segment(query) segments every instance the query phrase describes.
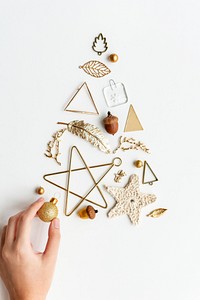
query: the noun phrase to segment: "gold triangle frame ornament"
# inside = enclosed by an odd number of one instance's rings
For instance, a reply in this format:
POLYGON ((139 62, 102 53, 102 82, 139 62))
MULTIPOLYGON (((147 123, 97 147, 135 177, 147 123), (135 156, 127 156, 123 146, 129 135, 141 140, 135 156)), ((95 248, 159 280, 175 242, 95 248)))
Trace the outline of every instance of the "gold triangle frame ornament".
POLYGON ((158 178, 157 177, 150 166, 147 162, 148 161, 144 161, 143 172, 142 178, 142 182, 143 184, 147 184, 148 183, 149 185, 153 185, 153 181, 154 182, 158 181, 158 178), (151 181, 145 181, 145 176, 146 168, 147 166, 149 170, 150 170, 153 175, 155 179, 151 181))
POLYGON ((132 105, 130 105, 128 113, 126 122, 124 130, 124 132, 136 131, 143 130, 143 128, 134 109, 132 105))
POLYGON ((67 104, 64 109, 65 111, 78 113, 92 115, 99 115, 99 112, 96 105, 92 95, 88 86, 86 82, 84 82, 77 90, 73 96, 72 97, 67 104), (89 95, 89 99, 90 98, 95 110, 95 112, 84 111, 74 110, 68 109, 69 106, 72 102, 83 87, 85 87, 89 95))
POLYGON ((65 209, 64 211, 66 216, 70 216, 82 203, 84 200, 97 206, 103 208, 107 208, 107 203, 105 198, 101 190, 98 185, 111 169, 115 166, 117 167, 121 165, 122 161, 119 157, 114 158, 112 162, 98 165, 88 166, 86 162, 81 154, 79 150, 76 146, 73 146, 70 151, 69 168, 69 169, 64 171, 47 174, 43 176, 44 180, 53 185, 65 191, 66 191, 66 196, 65 209), (82 170, 87 170, 89 173, 94 183, 93 187, 87 192, 85 196, 82 196, 74 192, 70 191, 70 178, 71 172, 81 171, 82 170), (55 176, 61 174, 66 174, 69 173, 67 182, 67 186, 66 188, 59 185, 48 179, 50 177, 55 176), (72 163, 73 151, 76 150, 84 165, 84 167, 80 168, 72 169, 71 167, 72 163), (104 205, 100 204, 88 199, 89 194, 95 189, 93 188, 97 188, 104 202, 104 205), (102 167, 106 166, 110 167, 108 169, 101 177, 97 182, 91 172, 91 169, 102 167), (69 194, 71 194, 81 199, 74 207, 69 213, 68 210, 68 206, 69 194))

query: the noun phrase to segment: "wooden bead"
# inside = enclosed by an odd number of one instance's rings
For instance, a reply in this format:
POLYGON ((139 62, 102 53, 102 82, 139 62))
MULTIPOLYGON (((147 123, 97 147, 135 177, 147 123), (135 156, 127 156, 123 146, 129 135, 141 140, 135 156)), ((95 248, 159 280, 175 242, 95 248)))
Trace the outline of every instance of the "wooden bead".
POLYGON ((137 168, 141 168, 143 166, 143 162, 140 160, 138 160, 134 162, 134 164, 137 168))
POLYGON ((41 187, 41 186, 36 189, 37 194, 41 195, 44 194, 45 191, 43 187, 41 187))
POLYGON ((117 62, 118 60, 118 55, 116 54, 112 54, 109 56, 109 60, 112 62, 117 62))

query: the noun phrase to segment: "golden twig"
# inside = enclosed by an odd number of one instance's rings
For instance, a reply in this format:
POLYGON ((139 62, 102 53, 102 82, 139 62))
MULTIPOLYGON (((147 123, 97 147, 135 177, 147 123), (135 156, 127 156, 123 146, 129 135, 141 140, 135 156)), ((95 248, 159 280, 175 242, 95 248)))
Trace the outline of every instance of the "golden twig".
POLYGON ((59 139, 67 129, 67 128, 68 127, 64 128, 58 131, 54 134, 52 136, 53 140, 49 142, 48 141, 47 148, 45 155, 46 157, 55 159, 58 164, 61 165, 61 162, 58 161, 58 157, 60 154, 59 149, 60 143, 60 139, 59 139), (55 153, 53 154, 52 152, 54 149, 55 153))
POLYGON ((147 153, 150 153, 148 148, 146 147, 144 143, 141 142, 136 140, 136 139, 124 137, 121 136, 119 140, 119 144, 117 148, 112 152, 115 153, 120 149, 123 151, 132 150, 139 150, 139 149, 147 153))
POLYGON ((120 183, 122 178, 122 177, 126 176, 126 173, 122 170, 119 171, 115 174, 114 181, 118 183, 120 183))

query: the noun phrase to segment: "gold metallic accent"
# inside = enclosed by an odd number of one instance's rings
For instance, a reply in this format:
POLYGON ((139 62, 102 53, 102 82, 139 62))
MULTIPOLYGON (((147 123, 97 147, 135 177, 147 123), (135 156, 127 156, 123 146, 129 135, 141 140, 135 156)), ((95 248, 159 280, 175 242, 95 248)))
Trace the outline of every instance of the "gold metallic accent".
POLYGON ((140 122, 134 109, 132 105, 130 105, 130 106, 126 122, 125 129, 124 127, 124 132, 136 131, 143 130, 143 128, 140 122))
POLYGON ((139 150, 139 149, 147 153, 150 153, 148 148, 143 144, 145 143, 136 140, 136 139, 124 137, 121 136, 119 139, 119 144, 117 148, 112 152, 115 153, 120 149, 123 151, 132 150, 139 150))
POLYGON ((140 168, 143 166, 143 162, 140 160, 136 160, 134 163, 135 167, 140 168))
POLYGON ((115 165, 116 167, 120 166, 122 162, 121 158, 117 157, 113 159, 114 160, 110 163, 102 164, 98 165, 88 166, 86 162, 80 152, 76 146, 73 146, 70 151, 69 168, 69 169, 64 171, 47 174, 43 176, 44 180, 65 191, 66 191, 65 213, 66 216, 70 216, 82 203, 85 200, 90 203, 94 204, 102 208, 107 208, 107 203, 105 198, 101 190, 98 185, 102 180, 115 165), (70 178, 71 172, 80 171, 86 169, 88 171, 94 183, 93 187, 87 192, 85 196, 82 196, 74 192, 70 191, 70 178), (69 173, 67 182, 67 186, 66 188, 59 185, 48 179, 50 177, 56 175, 62 174, 66 174, 69 173), (85 167, 73 169, 71 169, 73 151, 76 150, 82 161, 85 167), (97 188, 104 202, 104 205, 99 204, 91 200, 87 199, 88 195, 95 189, 93 188, 97 188), (109 166, 108 170, 104 173, 98 181, 97 182, 91 172, 91 169, 96 168, 103 167, 105 166, 109 166), (81 199, 75 207, 68 213, 67 208, 68 210, 68 204, 69 194, 71 194, 81 199))
POLYGON ((144 161, 143 173, 142 178, 142 182, 143 184, 147 184, 148 183, 149 185, 153 185, 153 182, 158 181, 158 179, 152 169, 147 162, 148 161, 144 161), (146 167, 147 166, 153 175, 155 179, 150 181, 145 181, 145 177, 146 167))
POLYGON ((98 61, 92 60, 90 61, 89 61, 82 66, 79 66, 80 69, 82 69, 88 74, 96 78, 99 78, 109 74, 111 71, 106 65, 98 61))
POLYGON ((146 215, 148 217, 157 218, 164 214, 167 210, 168 209, 163 208, 159 208, 157 209, 156 209, 150 212, 150 213, 146 215))
POLYGON ((119 171, 115 174, 114 181, 118 183, 120 183, 122 178, 122 177, 126 176, 126 173, 122 170, 119 171))
POLYGON ((58 157, 60 154, 59 150, 60 142, 60 138, 67 129, 68 128, 65 128, 58 131, 54 134, 51 136, 53 137, 52 141, 49 141, 47 145, 47 149, 45 155, 46 157, 55 159, 56 162, 60 165, 61 165, 61 162, 58 161, 58 157))
POLYGON ((105 52, 106 52, 108 48, 106 40, 105 36, 104 38, 102 33, 101 33, 96 37, 95 37, 92 48, 98 55, 100 55, 105 52))
POLYGON ((43 187, 39 186, 41 187, 39 187, 36 189, 36 193, 40 195, 44 194, 45 191, 43 187))
POLYGON ((112 54, 109 56, 109 60, 114 63, 115 62, 119 61, 118 60, 118 55, 114 53, 115 54, 112 54))
POLYGON ((101 130, 97 127, 89 123, 85 123, 83 120, 77 121, 79 120, 75 120, 68 123, 62 122, 60 122, 56 123, 61 125, 61 124, 66 126, 66 127, 58 131, 52 136, 53 140, 48 143, 48 147, 45 154, 48 158, 52 158, 55 159, 58 164, 61 165, 61 162, 58 161, 58 157, 61 153, 59 151, 60 139, 59 139, 63 134, 66 131, 70 132, 75 135, 87 141, 97 148, 103 152, 107 153, 111 153, 111 150, 108 139, 104 136, 101 130))
POLYGON ((54 204, 55 206, 58 202, 58 200, 57 199, 53 197, 54 198, 51 198, 50 202, 54 204))
POLYGON ((99 112, 96 105, 92 95, 88 86, 86 82, 84 82, 77 90, 75 93, 69 101, 67 105, 66 105, 64 109, 65 111, 78 113, 92 115, 99 115, 99 112), (95 112, 84 111, 74 110, 68 108, 69 106, 72 102, 83 87, 86 87, 86 89, 88 93, 94 107, 95 111, 95 112))
POLYGON ((99 128, 89 123, 85 123, 82 119, 81 121, 75 120, 76 121, 72 121, 69 123, 59 122, 56 124, 65 125, 67 126, 67 130, 73 134, 89 142, 94 146, 98 148, 103 152, 107 153, 111 153, 109 142, 102 132, 99 128))
POLYGON ((45 202, 42 206, 37 213, 37 214, 42 221, 46 222, 50 222, 55 218, 58 216, 58 209, 56 205, 56 204, 58 200, 56 198, 52 198, 49 202, 45 202))

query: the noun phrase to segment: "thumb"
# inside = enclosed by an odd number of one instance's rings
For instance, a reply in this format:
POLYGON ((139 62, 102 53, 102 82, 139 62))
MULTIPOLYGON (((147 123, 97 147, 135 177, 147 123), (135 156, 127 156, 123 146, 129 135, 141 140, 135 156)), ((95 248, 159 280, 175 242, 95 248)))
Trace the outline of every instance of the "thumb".
POLYGON ((45 251, 44 252, 44 257, 49 260, 52 260, 52 262, 55 262, 57 257, 60 241, 60 220, 56 218, 54 218, 49 227, 49 235, 45 251))

